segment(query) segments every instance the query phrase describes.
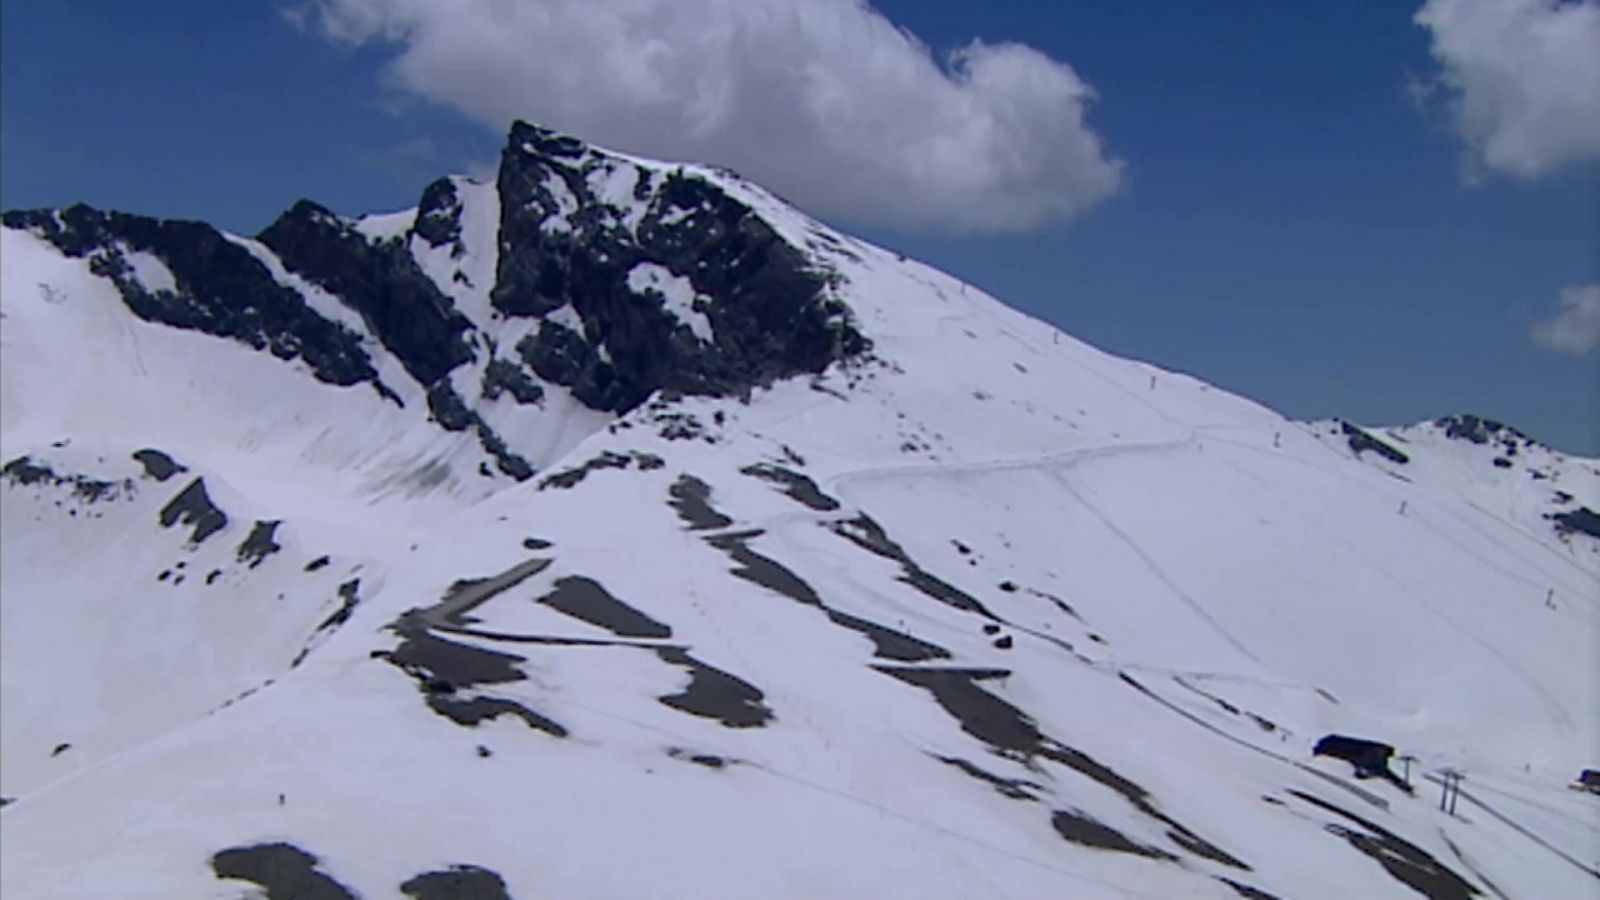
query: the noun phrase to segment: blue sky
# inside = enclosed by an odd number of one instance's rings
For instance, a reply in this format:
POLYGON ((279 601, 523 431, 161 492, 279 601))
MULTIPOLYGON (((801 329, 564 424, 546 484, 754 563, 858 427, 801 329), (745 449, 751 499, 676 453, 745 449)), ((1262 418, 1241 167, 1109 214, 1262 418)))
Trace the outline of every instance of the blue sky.
MULTIPOLYGON (((940 54, 973 41, 1023 43, 1074 72, 1095 91, 1085 122, 1121 175, 1090 159, 1067 171, 1045 159, 1025 179, 993 185, 994 204, 933 185, 917 221, 884 219, 842 203, 813 172, 775 167, 771 177, 793 198, 843 227, 942 267, 1104 349, 1183 370, 1302 418, 1338 415, 1384 425, 1466 410, 1505 420, 1558 447, 1600 456, 1600 352, 1556 352, 1529 339, 1534 323, 1554 316, 1563 288, 1600 282, 1600 165, 1593 154, 1541 165, 1535 178, 1494 171, 1464 177, 1471 150, 1440 96, 1419 105, 1410 86, 1438 77, 1430 31, 1412 23, 1420 3, 1227 2, 944 3, 879 0, 875 9, 940 54), (1076 206, 1019 224, 1005 217, 1034 191, 1070 193, 1076 206), (976 233, 940 225, 971 208, 976 233)), ((518 110, 620 144, 651 144, 653 134, 606 120, 608 95, 599 87, 578 112, 540 94, 543 80, 505 73, 517 88, 485 105, 481 86, 447 84, 463 62, 392 66, 407 44, 288 22, 279 3, 3 0, 0 4, 0 204, 7 208, 85 203, 157 215, 203 218, 235 231, 254 232, 302 195, 349 214, 408 206, 431 177, 491 165, 502 137, 501 110, 518 110)), ((899 116, 889 134, 922 134, 917 104, 865 91, 860 121, 899 116)), ((734 137, 705 145, 761 181, 762 154, 734 137)), ((848 10, 826 25, 825 41, 851 41, 848 10)), ((405 7, 405 0, 326 0, 328 6, 405 7)), ((549 93, 586 91, 583 72, 549 93)), ((1055 156, 1084 150, 1081 144, 1043 145, 1055 156)), ((1085 131, 1057 131, 1050 140, 1079 141, 1085 131)), ((683 146, 664 139, 655 152, 668 156, 683 146)))

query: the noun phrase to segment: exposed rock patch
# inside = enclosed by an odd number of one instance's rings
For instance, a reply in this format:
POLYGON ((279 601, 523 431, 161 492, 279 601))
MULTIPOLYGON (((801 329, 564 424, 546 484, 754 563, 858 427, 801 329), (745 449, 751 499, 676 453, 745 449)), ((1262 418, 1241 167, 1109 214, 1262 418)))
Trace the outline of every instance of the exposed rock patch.
POLYGON ((431 387, 426 395, 430 413, 435 421, 448 431, 458 432, 473 429, 483 450, 494 459, 499 470, 521 482, 533 476, 534 470, 524 457, 512 451, 504 441, 475 410, 471 409, 453 388, 447 379, 442 379, 431 387))
POLYGON ((1166 862, 1176 861, 1177 857, 1165 851, 1139 843, 1081 811, 1058 810, 1052 813, 1051 825, 1062 838, 1077 845, 1135 855, 1166 862))
POLYGON ((606 451, 579 465, 548 476, 542 479, 538 485, 541 490, 552 488, 565 489, 573 487, 580 483, 591 473, 605 469, 626 469, 633 465, 642 470, 654 470, 662 467, 663 462, 660 458, 650 454, 637 452, 624 454, 606 451))
POLYGON ((489 869, 471 865, 455 865, 444 871, 433 871, 418 875, 401 884, 400 889, 403 894, 413 900, 511 900, 503 878, 489 869))
POLYGON ((25 230, 45 240, 70 257, 86 259, 92 272, 112 281, 128 308, 143 320, 233 340, 285 360, 303 359, 319 380, 342 386, 371 381, 378 387, 376 370, 355 333, 315 313, 298 293, 279 284, 255 256, 205 223, 104 212, 79 204, 60 210, 8 211, 0 219, 6 226, 25 230), (153 254, 168 268, 175 282, 174 289, 152 288, 139 281, 126 255, 129 251, 153 254))
POLYGON ((715 720, 730 728, 762 727, 773 718, 773 711, 764 704, 764 692, 742 679, 702 662, 680 648, 662 647, 655 651, 664 662, 689 670, 691 681, 681 692, 659 698, 661 703, 689 714, 715 720))
POLYGON ((224 512, 216 506, 207 493, 203 478, 197 478, 161 509, 158 518, 160 525, 167 529, 179 523, 193 527, 188 544, 196 547, 228 524, 228 519, 224 512))
POLYGON ((726 553, 737 565, 732 574, 802 604, 822 610, 834 624, 855 631, 873 642, 875 656, 895 661, 912 662, 949 658, 951 654, 944 648, 905 633, 829 607, 809 584, 781 563, 750 548, 749 541, 763 533, 757 530, 712 535, 706 538, 706 542, 726 553))
POLYGON ((717 755, 704 753, 699 753, 679 747, 673 747, 667 749, 667 754, 670 758, 694 764, 712 770, 722 770, 731 765, 737 764, 741 761, 717 755))
POLYGON ((114 482, 95 479, 80 475, 58 473, 45 463, 35 461, 26 455, 12 460, 0 469, 0 474, 13 485, 30 486, 45 485, 70 488, 70 497, 85 503, 93 503, 105 500, 112 500, 135 491, 131 479, 114 482))
POLYGON ((290 270, 328 291, 356 313, 418 383, 430 388, 452 369, 472 358, 472 351, 462 336, 471 325, 419 267, 401 238, 373 242, 349 221, 308 200, 300 200, 257 236, 290 270))
POLYGON ((518 350, 542 379, 568 387, 580 401, 596 410, 626 412, 657 391, 733 396, 781 377, 819 372, 832 363, 865 354, 871 345, 850 323, 847 309, 828 294, 828 273, 816 270, 803 251, 788 244, 750 208, 708 181, 682 171, 657 176, 626 161, 597 153, 573 138, 520 122, 514 124, 502 155, 497 184, 501 200, 500 247, 492 304, 507 316, 542 316, 569 305, 583 325, 581 331, 547 320, 518 350), (701 341, 649 291, 634 291, 628 275, 641 263, 656 266, 687 282, 715 333, 716 341, 701 341), (633 187, 625 210, 601 185, 631 178, 633 187))
POLYGON ((477 686, 509 683, 525 680, 526 676, 516 665, 526 660, 521 657, 443 639, 430 633, 413 615, 396 624, 395 628, 403 635, 402 644, 383 658, 415 679, 430 709, 460 725, 471 727, 503 715, 518 717, 532 728, 561 739, 569 734, 565 727, 518 702, 502 697, 468 693, 477 686))
POLYGON ((1008 779, 992 774, 969 761, 958 757, 935 756, 939 761, 958 769, 971 777, 988 785, 1001 795, 1014 800, 1033 802, 1039 800, 1035 793, 1042 788, 1036 783, 1019 779, 1008 779))
POLYGON ((330 876, 318 869, 320 861, 317 857, 291 844, 276 842, 224 849, 211 857, 211 866, 218 878, 248 881, 261 887, 269 900, 356 900, 356 895, 330 876))
POLYGON ((134 452, 131 457, 141 464, 145 470, 146 476, 163 483, 177 474, 187 471, 187 467, 178 463, 165 453, 154 449, 146 448, 134 452))
POLYGON ((253 570, 268 556, 279 551, 283 548, 273 540, 276 530, 282 522, 278 520, 266 521, 257 520, 246 539, 237 547, 237 559, 253 570))
POLYGON ((518 364, 496 356, 487 363, 482 379, 481 387, 482 397, 492 401, 508 392, 519 405, 534 405, 541 403, 544 397, 544 390, 518 364))
POLYGON ((600 583, 586 577, 567 577, 556 580, 553 591, 539 598, 539 602, 568 615, 604 629, 620 637, 651 639, 666 639, 672 636, 672 629, 612 596, 600 583))
POLYGON ((1395 879, 1433 900, 1468 900, 1482 893, 1425 851, 1376 824, 1315 796, 1291 788, 1290 793, 1308 803, 1359 826, 1360 830, 1336 823, 1325 824, 1324 828, 1330 833, 1343 838, 1359 851, 1375 860, 1395 879))
POLYGON ((707 530, 725 527, 732 524, 733 520, 710 506, 711 486, 692 475, 685 474, 679 477, 669 489, 671 499, 669 503, 691 530, 707 530))
POLYGON ((454 181, 449 178, 440 178, 429 184, 423 191, 411 232, 433 247, 450 246, 452 258, 458 258, 465 253, 462 237, 461 217, 463 206, 454 181))
POLYGON ((1554 522, 1557 530, 1561 535, 1582 534, 1600 540, 1600 515, 1584 506, 1578 508, 1547 515, 1548 519, 1554 522))
POLYGON ((840 508, 839 502, 822 491, 813 480, 802 474, 781 466, 762 463, 741 468, 741 473, 770 482, 778 486, 788 496, 811 509, 821 512, 833 511, 840 508))
POLYGON ((938 602, 962 611, 975 613, 995 621, 1000 620, 974 597, 928 572, 915 562, 901 546, 890 539, 881 526, 865 513, 850 520, 827 523, 827 527, 858 546, 882 557, 898 562, 903 570, 899 580, 938 602))
POLYGON ((1397 464, 1404 465, 1409 463, 1409 457, 1397 449, 1377 438, 1368 432, 1344 420, 1338 420, 1341 433, 1345 435, 1350 449, 1359 456, 1363 452, 1373 452, 1397 464))

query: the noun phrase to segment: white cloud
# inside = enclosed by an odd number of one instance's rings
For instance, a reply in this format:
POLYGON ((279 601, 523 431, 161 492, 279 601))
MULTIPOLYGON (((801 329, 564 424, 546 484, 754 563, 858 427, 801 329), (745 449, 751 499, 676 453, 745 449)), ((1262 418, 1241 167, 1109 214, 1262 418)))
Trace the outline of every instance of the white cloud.
POLYGON ((938 61, 925 45, 860 0, 304 0, 290 16, 301 25, 339 43, 393 45, 388 75, 402 89, 457 108, 497 130, 519 117, 640 155, 711 162, 731 167, 818 213, 885 225, 961 231, 1025 229, 1074 217, 1111 195, 1121 183, 1122 169, 1084 119, 1094 92, 1069 66, 1023 44, 973 42, 938 61))
POLYGON ((1552 318, 1535 323, 1531 331, 1531 337, 1538 344, 1548 349, 1578 355, 1586 353, 1600 347, 1600 283, 1569 287, 1562 290, 1560 298, 1560 311, 1552 318))
POLYGON ((1489 170, 1525 179, 1538 177, 1569 163, 1600 158, 1600 3, 1589 0, 1429 0, 1415 16, 1415 21, 1432 32, 1432 54, 1442 68, 1437 81, 1447 90, 1453 123, 1467 146, 1469 171, 1489 170))

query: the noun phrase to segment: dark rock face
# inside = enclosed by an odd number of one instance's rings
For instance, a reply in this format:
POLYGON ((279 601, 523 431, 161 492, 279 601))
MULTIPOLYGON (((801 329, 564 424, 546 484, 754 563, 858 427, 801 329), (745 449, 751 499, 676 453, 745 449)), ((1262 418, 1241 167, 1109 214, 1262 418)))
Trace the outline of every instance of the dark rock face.
POLYGON ((1585 534, 1600 541, 1600 515, 1584 506, 1571 510, 1552 514, 1547 517, 1555 522, 1557 531, 1563 535, 1575 533, 1585 534))
POLYGON ((764 702, 765 695, 760 689, 738 677, 703 662, 678 647, 658 647, 655 652, 666 663, 687 669, 691 676, 689 684, 678 693, 657 698, 665 705, 691 715, 712 719, 729 728, 763 727, 774 718, 774 713, 764 702))
POLYGON ((360 579, 353 579, 340 585, 337 590, 341 602, 338 608, 316 627, 318 631, 337 627, 349 620, 360 600, 359 592, 360 584, 360 579))
POLYGON ((1365 451, 1371 451, 1397 464, 1404 465, 1409 463, 1409 457, 1395 448, 1373 436, 1369 432, 1340 419, 1339 424, 1342 433, 1347 437, 1349 446, 1357 455, 1365 451))
POLYGON ((405 637, 398 648, 383 658, 416 680, 428 707, 436 713, 462 726, 473 727, 506 714, 520 719, 531 728, 558 738, 567 737, 569 732, 564 726, 511 699, 474 693, 477 687, 522 681, 527 677, 517 666, 524 658, 443 639, 433 635, 416 617, 407 617, 394 626, 405 637))
POLYGON ((640 471, 652 471, 662 468, 665 464, 661 458, 652 454, 635 451, 625 454, 605 451, 579 465, 558 472, 541 480, 538 489, 569 489, 581 482, 591 473, 605 469, 626 469, 634 466, 640 471))
POLYGON ((427 392, 427 401, 432 418, 442 427, 451 432, 474 430, 484 451, 494 458, 498 469, 519 481, 532 477, 534 470, 524 457, 512 451, 502 438, 455 392, 448 380, 440 379, 427 392))
POLYGON ((833 511, 840 508, 839 502, 822 491, 813 480, 802 474, 781 466, 763 463, 745 467, 740 471, 744 474, 765 480, 776 485, 791 498, 813 510, 821 512, 833 511))
POLYGON ((285 360, 302 359, 320 380, 342 386, 376 379, 376 370, 353 332, 316 314, 298 293, 280 285, 253 255, 205 223, 144 217, 96 210, 80 204, 60 210, 8 211, 0 219, 8 227, 25 230, 45 240, 70 257, 88 259, 91 270, 113 282, 129 309, 143 320, 231 339, 285 360), (147 252, 162 260, 175 278, 176 290, 151 290, 136 278, 125 252, 147 252))
POLYGON ((427 403, 432 417, 444 428, 449 431, 464 431, 474 424, 476 417, 460 396, 454 391, 449 382, 441 380, 433 385, 427 393, 427 403))
POLYGON ((187 467, 176 462, 168 455, 158 450, 148 448, 133 452, 132 458, 144 467, 146 475, 158 481, 165 481, 177 474, 187 471, 187 467))
POLYGON ((712 490, 710 486, 694 476, 685 474, 679 477, 668 490, 671 498, 669 503, 690 530, 703 530, 721 528, 732 524, 733 520, 714 508, 710 502, 712 490))
POLYGON ((622 411, 644 401, 642 396, 629 403, 623 403, 616 368, 601 359, 598 353, 581 335, 562 325, 546 320, 537 331, 517 344, 517 352, 532 370, 545 380, 570 388, 575 396, 586 405, 596 409, 622 411))
POLYGON ((497 281, 491 296, 495 308, 510 316, 542 316, 569 303, 584 323, 583 333, 548 321, 518 350, 543 379, 568 387, 591 408, 620 412, 634 408, 655 390, 726 395, 788 375, 820 371, 831 363, 866 352, 871 344, 848 324, 844 306, 826 297, 826 275, 814 270, 802 253, 780 238, 752 209, 703 179, 679 171, 657 178, 627 162, 593 153, 580 142, 519 121, 511 131, 497 179, 502 211, 497 281), (629 273, 642 262, 657 265, 690 282, 715 332, 715 342, 703 343, 648 290, 637 293, 629 286, 629 273), (625 183, 631 178, 631 199, 646 206, 634 222, 595 189, 600 182, 625 183), (611 362, 598 353, 603 342, 611 362))
POLYGON ((852 519, 827 523, 828 527, 837 534, 868 551, 901 564, 904 573, 898 580, 939 602, 956 609, 977 614, 994 621, 1000 621, 977 599, 924 569, 897 543, 892 540, 878 523, 869 516, 862 514, 852 519))
POLYGON ((813 587, 777 560, 759 553, 749 546, 749 542, 763 534, 761 530, 754 530, 711 535, 704 539, 711 545, 725 553, 737 564, 731 574, 803 605, 821 610, 834 624, 856 632, 872 642, 875 656, 896 661, 913 662, 949 658, 952 654, 942 647, 889 627, 829 607, 813 587))
POLYGON ((544 392, 542 387, 536 383, 516 364, 500 358, 494 358, 487 363, 482 380, 481 391, 484 398, 493 401, 504 393, 510 393, 516 402, 523 405, 538 404, 543 400, 544 392))
MULTIPOLYGON (((652 171, 536 126, 517 122, 510 133, 497 178, 500 212, 495 283, 488 292, 497 316, 542 317, 566 306, 560 321, 544 319, 503 356, 419 265, 412 249, 448 248, 451 258, 462 258, 466 195, 458 179, 442 178, 426 186, 408 230, 380 238, 309 200, 300 200, 256 237, 288 269, 358 314, 371 334, 427 392, 430 410, 446 430, 474 430, 502 472, 522 480, 533 467, 483 421, 472 398, 461 398, 445 378, 458 367, 489 356, 481 377, 481 399, 493 402, 508 392, 520 404, 540 404, 551 384, 565 387, 583 404, 596 411, 626 413, 655 393, 746 397, 757 386, 866 356, 872 349, 832 290, 834 275, 777 233, 752 207, 695 171, 652 171)), ((385 398, 403 406, 399 394, 381 381, 360 333, 316 312, 298 291, 280 283, 251 250, 204 223, 133 216, 81 206, 4 213, 4 225, 32 233, 113 283, 132 312, 147 321, 228 338, 286 360, 301 360, 323 381, 343 386, 368 382, 385 398), (159 259, 172 274, 172 285, 140 280, 142 252, 159 259)), ((685 424, 669 436, 694 438, 699 431, 685 424)))
POLYGON ((110 482, 79 475, 58 473, 42 462, 36 463, 27 455, 12 460, 0 468, 0 475, 14 485, 30 486, 45 485, 71 488, 70 497, 86 503, 117 499, 134 491, 132 479, 125 479, 121 482, 110 482))
POLYGON ((1000 777, 989 772, 969 761, 958 757, 934 755, 934 758, 963 772, 975 779, 989 785, 998 793, 1010 799, 1027 802, 1038 802, 1034 792, 1040 791, 1040 785, 1034 782, 1000 777))
POLYGON ((292 270, 330 292, 363 317, 364 322, 420 384, 429 387, 456 366, 472 358, 472 351, 461 336, 471 325, 418 266, 402 239, 373 242, 347 221, 310 201, 300 200, 257 237, 292 270))
POLYGON ((196 546, 227 525, 228 519, 225 513, 212 501, 207 492, 203 478, 196 478, 180 493, 165 505, 159 514, 159 522, 165 529, 181 523, 192 527, 189 545, 196 546))
POLYGON ((226 849, 212 855, 211 866, 217 877, 251 882, 263 888, 269 900, 355 900, 356 894, 317 868, 320 862, 317 857, 291 844, 279 842, 226 849))
POLYGON ((245 563, 254 570, 268 556, 282 549, 281 545, 277 544, 274 539, 277 527, 281 524, 281 520, 262 521, 257 520, 247 538, 238 547, 236 553, 237 558, 241 563, 245 563))
POLYGON ((712 770, 721 770, 741 761, 711 754, 696 753, 692 751, 677 747, 667 749, 667 755, 671 758, 680 760, 712 770))
POLYGON ((1444 429, 1448 438, 1465 440, 1478 444, 1485 444, 1498 439, 1512 441, 1529 441, 1526 435, 1516 429, 1494 420, 1468 414, 1441 417, 1433 422, 1436 426, 1444 429))
POLYGON ((666 639, 672 636, 671 628, 616 598, 598 582, 581 576, 570 576, 556 580, 553 589, 537 601, 563 613, 601 628, 619 637, 651 639, 666 639))
MULTIPOLYGON (((211 856, 211 866, 218 878, 251 882, 263 889, 268 900, 355 900, 357 894, 320 869, 321 859, 291 843, 276 842, 228 848, 211 856)), ((447 870, 422 872, 399 885, 400 893, 413 900, 510 900, 504 879, 492 870, 472 865, 451 865, 447 870)))
POLYGON ((453 258, 458 258, 466 251, 461 242, 461 225, 460 218, 463 207, 454 183, 448 178, 441 178, 428 185, 422 195, 412 232, 434 247, 450 244, 453 258))
POLYGON ((504 880, 497 873, 481 867, 469 865, 455 865, 444 871, 427 872, 416 876, 400 885, 401 893, 414 900, 511 900, 504 880))
POLYGON ((1126 853, 1167 862, 1175 861, 1177 857, 1165 851, 1139 843, 1085 813, 1059 810, 1052 814, 1051 824, 1061 837, 1071 843, 1103 850, 1126 853))
POLYGON ((1375 823, 1315 796, 1290 788, 1290 793, 1309 804, 1353 824, 1357 827, 1331 822, 1324 825, 1325 830, 1348 841, 1353 848, 1375 860, 1389 875, 1424 896, 1438 900, 1465 900, 1482 895, 1480 891, 1425 851, 1375 823))

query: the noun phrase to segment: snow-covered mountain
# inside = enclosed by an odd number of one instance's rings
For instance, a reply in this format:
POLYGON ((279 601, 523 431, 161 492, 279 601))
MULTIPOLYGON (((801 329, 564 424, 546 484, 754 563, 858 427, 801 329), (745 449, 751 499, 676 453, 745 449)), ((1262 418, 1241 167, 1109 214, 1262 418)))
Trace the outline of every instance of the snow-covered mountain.
POLYGON ((1600 463, 1564 456, 1501 425, 1466 416, 1386 431, 1341 422, 1301 424, 1187 376, 1104 354, 937 271, 831 230, 729 171, 637 159, 518 123, 493 183, 441 178, 410 211, 348 219, 303 200, 256 237, 84 207, 5 213, 0 260, 0 738, 0 894, 11 897, 319 897, 1584 897, 1600 893, 1600 797, 1568 789, 1580 770, 1600 764, 1600 463), (1373 739, 1405 753, 1415 793, 1311 751, 1329 733, 1373 739), (1455 812, 1440 811, 1440 771, 1466 773, 1455 812))

